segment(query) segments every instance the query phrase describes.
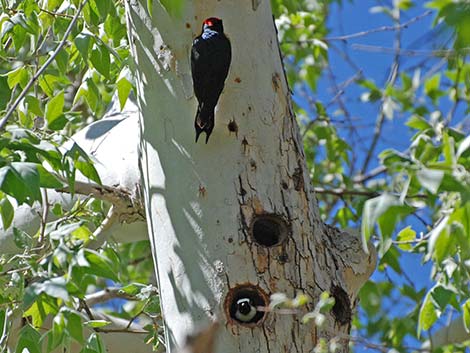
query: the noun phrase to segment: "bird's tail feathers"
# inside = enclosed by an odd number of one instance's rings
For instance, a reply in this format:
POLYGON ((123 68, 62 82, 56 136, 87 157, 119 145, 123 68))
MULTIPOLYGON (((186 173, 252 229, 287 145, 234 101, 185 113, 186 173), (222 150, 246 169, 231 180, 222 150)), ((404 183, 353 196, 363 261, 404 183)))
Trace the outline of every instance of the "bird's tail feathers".
POLYGON ((205 109, 204 105, 199 105, 198 108, 195 119, 195 124, 196 135, 195 142, 197 143, 199 137, 202 132, 206 132, 206 139, 205 143, 207 144, 208 141, 214 127, 214 109, 205 109))

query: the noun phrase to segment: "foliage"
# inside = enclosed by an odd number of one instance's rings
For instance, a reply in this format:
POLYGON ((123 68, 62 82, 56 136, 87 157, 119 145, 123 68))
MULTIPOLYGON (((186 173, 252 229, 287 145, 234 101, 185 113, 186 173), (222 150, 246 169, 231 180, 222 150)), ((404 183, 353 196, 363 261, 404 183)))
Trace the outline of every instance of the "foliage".
POLYGON ((92 160, 77 144, 70 142, 61 147, 71 134, 93 121, 101 118, 115 91, 123 107, 132 88, 129 76, 127 32, 124 21, 124 9, 121 3, 115 3, 110 0, 60 1, 1 1, 0 30, 0 109, 2 118, 10 118, 0 138, 0 209, 2 229, 11 228, 15 205, 41 203, 52 210, 55 220, 44 218, 37 234, 28 234, 18 228, 13 228, 14 240, 20 252, 14 256, 4 255, 0 256, 0 347, 3 352, 10 337, 19 328, 10 326, 23 316, 25 324, 17 335, 16 351, 48 352, 60 347, 68 352, 72 341, 81 344, 84 352, 106 352, 98 332, 107 332, 109 322, 94 318, 92 309, 87 304, 89 294, 121 284, 114 297, 121 298, 115 304, 114 317, 148 324, 149 340, 158 345, 159 310, 158 299, 153 288, 145 285, 153 268, 148 243, 116 244, 109 242, 97 251, 86 247, 93 238, 93 232, 103 221, 109 208, 104 202, 90 198, 80 199, 70 211, 63 210, 59 204, 49 205, 40 188, 69 189, 73 193, 77 171, 95 183, 101 182, 92 160), (48 318, 53 319, 49 329, 42 329, 48 318), (83 327, 90 327, 89 336, 84 335, 83 327), (18 106, 7 116, 18 100, 18 106))
MULTIPOLYGON (((424 2, 433 15, 436 34, 441 29, 453 32, 452 42, 444 48, 423 52, 430 63, 440 60, 440 66, 402 65, 402 55, 418 52, 401 48, 401 37, 406 35, 403 18, 410 19, 420 2, 408 0, 397 0, 388 5, 379 0, 371 12, 382 14, 395 35, 389 79, 382 83, 353 63, 349 53, 351 36, 330 37, 326 22, 331 10, 347 6, 340 1, 272 0, 288 80, 293 91, 311 178, 319 199, 321 213, 325 220, 343 227, 360 227, 364 240, 375 242, 380 258, 377 274, 360 291, 361 309, 354 321, 355 332, 351 342, 382 351, 390 349, 405 351, 425 341, 428 332, 444 322, 446 313, 459 313, 466 328, 470 328, 469 276, 470 238, 470 142, 468 120, 461 118, 469 114, 470 66, 468 62, 469 30, 469 6, 465 1, 437 0, 424 2), (406 261, 425 264, 432 269, 428 285, 420 289, 409 276, 406 261), (404 125, 414 134, 404 147, 386 143, 384 137, 396 123, 404 125), (335 82, 335 67, 328 63, 336 52, 354 69, 350 79, 340 84, 335 82), (324 88, 326 79, 334 89, 325 100, 314 96, 324 88), (360 104, 359 113, 351 114, 349 104, 360 104), (373 111, 372 120, 355 118, 373 111), (371 127, 362 131, 358 126, 363 123, 371 127)), ((16 204, 40 202, 47 205, 40 188, 68 188, 73 191, 77 171, 100 184, 92 159, 74 144, 65 150, 59 147, 74 132, 102 117, 111 98, 116 92, 122 108, 132 88, 129 67, 129 54, 122 2, 107 0, 53 0, 31 1, 0 0, 0 113, 3 118, 18 101, 0 138, 0 214, 3 229, 11 227, 16 204), (75 16, 77 21, 65 35, 75 16)), ((85 352, 104 352, 99 333, 107 330, 107 321, 95 318, 87 304, 90 293, 118 285, 115 298, 122 298, 104 307, 116 317, 148 323, 148 340, 158 345, 160 321, 158 297, 152 287, 145 286, 153 269, 148 243, 120 244, 108 243, 98 250, 86 248, 110 207, 102 201, 88 198, 77 202, 70 212, 51 204, 56 220, 43 219, 38 233, 29 234, 14 228, 15 242, 22 253, 12 257, 1 256, 0 264, 0 346, 5 345, 13 318, 24 317, 26 321, 19 334, 16 351, 48 352, 58 347, 67 348, 72 341, 82 344, 85 352), (50 329, 39 330, 48 315, 52 317, 50 329), (83 336, 82 325, 90 328, 90 336, 83 336)), ((304 319, 318 324, 332 303, 326 295, 304 319)), ((179 17, 185 2, 160 1, 170 14, 179 17)), ((465 343, 435 350, 441 352, 464 350, 465 343)), ((278 302, 295 307, 300 306, 284 297, 277 297, 278 302)), ((328 342, 322 342, 324 350, 332 349, 328 342)), ((413 19, 418 23, 424 16, 413 19)))

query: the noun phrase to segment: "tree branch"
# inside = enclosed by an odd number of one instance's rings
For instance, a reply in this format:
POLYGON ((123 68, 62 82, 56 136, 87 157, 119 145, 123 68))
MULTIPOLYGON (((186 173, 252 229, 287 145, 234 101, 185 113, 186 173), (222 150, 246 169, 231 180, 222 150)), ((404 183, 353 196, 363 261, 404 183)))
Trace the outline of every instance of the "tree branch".
POLYGON ((85 301, 88 306, 92 306, 109 300, 118 298, 121 299, 130 300, 134 301, 139 299, 134 296, 124 292, 122 288, 116 287, 109 287, 102 290, 85 296, 85 301))
POLYGON ((326 42, 331 41, 346 41, 350 39, 366 36, 374 33, 390 31, 398 31, 402 29, 406 29, 409 25, 418 21, 431 14, 433 11, 429 10, 417 16, 402 24, 397 25, 393 26, 383 26, 376 28, 347 35, 342 36, 332 37, 323 38, 322 40, 326 42))
POLYGON ((371 52, 386 53, 402 56, 408 56, 412 57, 416 56, 437 57, 443 57, 447 58, 457 56, 457 55, 470 53, 470 48, 462 48, 458 50, 449 49, 433 50, 421 50, 401 49, 397 50, 394 48, 371 45, 356 44, 352 44, 352 49, 371 52))
MULTIPOLYGON (((120 187, 113 187, 77 181, 75 183, 74 192, 78 194, 89 195, 108 202, 113 205, 112 216, 113 217, 117 216, 120 222, 132 223, 132 222, 145 220, 145 214, 142 203, 139 199, 132 197, 131 193, 128 189, 120 187)), ((70 189, 67 187, 59 189, 55 191, 61 192, 70 193, 70 189)))

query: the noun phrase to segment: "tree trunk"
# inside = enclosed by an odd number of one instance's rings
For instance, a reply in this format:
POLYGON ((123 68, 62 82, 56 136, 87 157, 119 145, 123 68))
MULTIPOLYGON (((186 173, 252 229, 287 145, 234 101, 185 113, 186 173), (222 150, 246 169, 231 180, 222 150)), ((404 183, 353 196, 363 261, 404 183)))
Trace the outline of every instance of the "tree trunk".
POLYGON ((341 352, 347 352, 347 339, 358 290, 375 266, 375 255, 365 255, 357 238, 324 225, 321 220, 310 183, 301 141, 292 108, 289 91, 284 73, 269 1, 254 1, 203 0, 187 1, 180 14, 170 0, 166 9, 157 1, 129 0, 127 6, 130 40, 134 58, 141 116, 141 134, 140 159, 149 232, 155 259, 166 331, 167 348, 169 352, 182 345, 188 335, 210 321, 221 321, 215 352, 311 352, 321 337, 328 339, 337 337, 341 352), (195 143, 194 120, 197 102, 193 95, 189 56, 193 38, 200 33, 202 21, 211 16, 221 17, 232 47, 232 61, 230 71, 216 111, 215 129, 208 144, 195 143), (237 301, 248 297, 256 307, 268 306, 270 294, 280 292, 292 297, 301 292, 310 295, 313 307, 324 290, 335 296, 336 304, 321 328, 300 322, 301 316, 260 311, 249 321, 237 319, 237 301))

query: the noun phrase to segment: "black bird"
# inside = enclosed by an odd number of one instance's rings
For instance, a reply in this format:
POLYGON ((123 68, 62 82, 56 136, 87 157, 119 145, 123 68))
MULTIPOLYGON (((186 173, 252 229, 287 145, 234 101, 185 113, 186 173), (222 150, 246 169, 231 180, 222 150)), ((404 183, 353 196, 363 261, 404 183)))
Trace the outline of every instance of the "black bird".
POLYGON ((231 58, 231 47, 230 42, 224 33, 222 20, 218 18, 212 17, 207 19, 203 22, 202 33, 194 39, 191 52, 191 67, 194 91, 199 104, 198 106, 194 124, 196 132, 196 143, 202 131, 206 133, 206 144, 214 127, 214 111, 221 93, 223 89, 225 80, 228 74, 231 58))

